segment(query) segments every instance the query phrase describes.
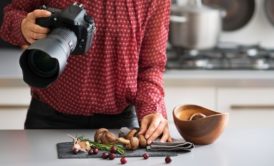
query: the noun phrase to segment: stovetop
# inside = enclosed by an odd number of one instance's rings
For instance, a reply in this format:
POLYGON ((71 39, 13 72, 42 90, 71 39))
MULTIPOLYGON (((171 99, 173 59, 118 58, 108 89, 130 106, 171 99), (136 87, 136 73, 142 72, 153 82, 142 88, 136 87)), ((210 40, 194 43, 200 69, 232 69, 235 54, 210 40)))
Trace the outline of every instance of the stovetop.
POLYGON ((220 43, 217 47, 209 50, 184 50, 180 48, 174 48, 168 49, 167 55, 168 59, 167 64, 167 69, 201 69, 212 70, 216 69, 231 70, 274 70, 274 49, 264 48, 258 44, 254 45, 240 45, 232 43, 220 43))

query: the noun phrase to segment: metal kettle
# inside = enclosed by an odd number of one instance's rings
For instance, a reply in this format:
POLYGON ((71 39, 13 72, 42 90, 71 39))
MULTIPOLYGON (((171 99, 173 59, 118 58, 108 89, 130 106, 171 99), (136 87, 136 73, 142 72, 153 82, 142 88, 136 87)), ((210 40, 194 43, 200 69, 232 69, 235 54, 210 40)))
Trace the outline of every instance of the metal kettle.
POLYGON ((219 40, 220 33, 222 29, 222 18, 225 14, 222 10, 211 8, 203 5, 201 0, 189 0, 187 4, 182 6, 176 5, 172 5, 171 9, 170 26, 170 32, 169 41, 172 46, 177 47, 189 49, 200 49, 198 50, 206 49, 214 48, 219 40))

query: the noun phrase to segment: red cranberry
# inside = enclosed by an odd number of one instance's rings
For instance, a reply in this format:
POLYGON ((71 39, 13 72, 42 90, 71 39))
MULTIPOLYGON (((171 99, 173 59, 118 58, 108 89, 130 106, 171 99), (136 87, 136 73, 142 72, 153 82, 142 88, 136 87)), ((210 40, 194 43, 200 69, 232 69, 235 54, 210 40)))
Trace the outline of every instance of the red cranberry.
POLYGON ((169 162, 170 164, 172 160, 171 160, 170 156, 166 156, 165 161, 168 165, 169 162))
POLYGON ((104 152, 104 154, 103 152, 101 157, 104 159, 107 159, 109 156, 109 154, 104 152))
POLYGON ((122 165, 123 164, 126 164, 127 163, 127 159, 125 157, 121 157, 120 161, 122 165))
POLYGON ((96 154, 94 155, 98 154, 99 150, 100 149, 97 148, 93 149, 93 154, 96 154))
POLYGON ((150 157, 148 153, 144 153, 143 156, 144 159, 148 159, 150 157))
POLYGON ((112 146, 110 150, 110 153, 116 153, 117 149, 115 146, 112 146))
POLYGON ((110 153, 109 156, 110 161, 111 160, 115 159, 115 157, 116 157, 114 153, 110 153))
POLYGON ((94 149, 91 148, 88 152, 89 155, 93 155, 94 153, 94 149))

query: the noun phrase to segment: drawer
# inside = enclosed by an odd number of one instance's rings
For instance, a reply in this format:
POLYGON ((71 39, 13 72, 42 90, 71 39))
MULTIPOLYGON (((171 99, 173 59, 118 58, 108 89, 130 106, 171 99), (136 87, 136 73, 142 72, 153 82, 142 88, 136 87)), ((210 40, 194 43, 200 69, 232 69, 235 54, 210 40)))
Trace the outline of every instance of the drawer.
POLYGON ((23 129, 24 127, 24 123, 28 107, 31 99, 30 90, 28 87, 0 87, 0 129, 23 129))
POLYGON ((232 127, 274 127, 274 88, 252 88, 254 89, 248 88, 221 88, 217 90, 217 111, 230 112, 230 119, 229 126, 232 127))

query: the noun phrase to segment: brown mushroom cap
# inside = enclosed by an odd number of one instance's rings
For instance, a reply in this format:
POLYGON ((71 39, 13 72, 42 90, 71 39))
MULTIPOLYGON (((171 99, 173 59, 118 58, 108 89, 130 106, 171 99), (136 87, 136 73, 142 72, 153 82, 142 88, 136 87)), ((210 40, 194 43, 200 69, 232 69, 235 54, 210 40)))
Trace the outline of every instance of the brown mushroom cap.
POLYGON ((101 128, 97 130, 94 136, 94 139, 95 141, 100 143, 101 142, 101 138, 104 133, 104 132, 108 132, 108 129, 104 128, 101 128))
POLYGON ((130 140, 131 149, 134 150, 138 148, 139 146, 139 139, 136 137, 132 137, 130 140))
POLYGON ((105 144, 115 144, 117 141, 117 136, 114 134, 110 132, 106 132, 103 136, 104 137, 106 141, 105 144))
POLYGON ((136 129, 132 129, 127 135, 125 138, 127 139, 131 139, 133 137, 137 134, 137 130, 136 129))

